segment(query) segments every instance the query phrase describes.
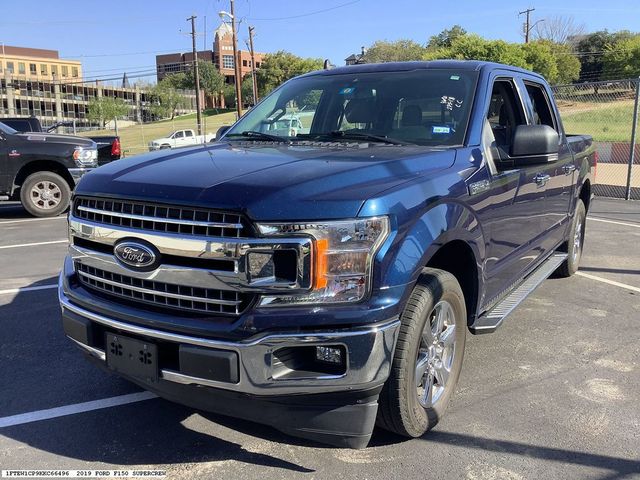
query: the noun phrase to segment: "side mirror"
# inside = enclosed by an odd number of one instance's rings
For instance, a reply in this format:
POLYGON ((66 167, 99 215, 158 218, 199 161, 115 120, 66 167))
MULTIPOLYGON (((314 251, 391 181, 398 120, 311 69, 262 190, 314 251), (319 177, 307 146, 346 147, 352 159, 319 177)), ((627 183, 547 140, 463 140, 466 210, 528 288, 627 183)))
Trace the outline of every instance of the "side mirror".
POLYGON ((231 127, 232 126, 227 125, 226 126, 222 126, 217 130, 215 139, 216 141, 220 139, 231 127))
POLYGON ((548 163, 557 160, 560 139, 558 134, 552 127, 545 125, 519 125, 516 129, 513 138, 510 155, 517 165, 528 165, 548 163))

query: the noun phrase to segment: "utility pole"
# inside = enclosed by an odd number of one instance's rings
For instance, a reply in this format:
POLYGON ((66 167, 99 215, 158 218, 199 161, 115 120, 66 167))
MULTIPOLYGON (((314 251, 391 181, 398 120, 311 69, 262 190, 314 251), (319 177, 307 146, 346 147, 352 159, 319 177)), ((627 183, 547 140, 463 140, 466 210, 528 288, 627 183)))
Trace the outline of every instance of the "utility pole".
POLYGON ((252 79, 253 95, 254 105, 258 103, 257 79, 256 78, 256 67, 254 54, 253 37, 255 27, 250 26, 248 27, 249 35, 249 43, 251 60, 252 72, 252 79))
POLYGON ((518 16, 520 16, 524 14, 526 14, 526 20, 524 29, 525 37, 525 43, 529 43, 530 32, 533 27, 530 24, 530 13, 536 10, 534 9, 536 8, 529 8, 524 11, 520 12, 519 12, 518 16))
POLYGON ((197 123, 197 129, 198 135, 202 135, 202 124, 201 109, 200 92, 199 73, 197 56, 196 41, 195 19, 198 17, 192 16, 186 19, 191 22, 191 29, 193 57, 193 63, 195 86, 196 95, 197 123))
POLYGON ((236 107, 238 118, 242 115, 241 80, 240 73, 241 75, 239 54, 237 44, 236 21, 234 9, 234 0, 230 0, 230 12, 232 31, 233 52, 234 58, 234 75, 236 95, 236 107))

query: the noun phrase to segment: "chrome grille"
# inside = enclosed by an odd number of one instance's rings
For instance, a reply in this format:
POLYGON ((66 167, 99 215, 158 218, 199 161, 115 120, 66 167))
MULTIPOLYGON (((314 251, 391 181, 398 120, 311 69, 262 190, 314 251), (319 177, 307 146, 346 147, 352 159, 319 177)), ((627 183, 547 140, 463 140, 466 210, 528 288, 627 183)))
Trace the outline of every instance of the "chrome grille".
POLYGON ((96 268, 76 262, 75 269, 81 283, 87 287, 114 296, 155 306, 173 308, 178 310, 211 314, 222 314, 239 315, 246 309, 253 299, 253 295, 240 292, 196 287, 186 286, 130 277, 96 268))
POLYGON ((215 211, 201 208, 178 207, 152 203, 103 198, 83 197, 79 196, 74 199, 73 208, 73 214, 76 218, 88 220, 96 223, 105 224, 143 230, 215 237, 243 238, 248 236, 240 214, 215 211))

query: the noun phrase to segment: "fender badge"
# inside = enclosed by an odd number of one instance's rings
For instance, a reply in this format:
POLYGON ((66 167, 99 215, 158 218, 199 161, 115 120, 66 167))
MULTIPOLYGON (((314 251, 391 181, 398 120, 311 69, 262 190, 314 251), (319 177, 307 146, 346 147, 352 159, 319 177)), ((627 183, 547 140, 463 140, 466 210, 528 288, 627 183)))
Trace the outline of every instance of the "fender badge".
POLYGON ((469 184, 468 186, 469 194, 472 195, 476 195, 485 191, 489 190, 491 185, 489 180, 482 180, 477 182, 469 184))
POLYGON ((9 157, 18 157, 22 155, 17 151, 17 150, 13 149, 8 154, 9 157))

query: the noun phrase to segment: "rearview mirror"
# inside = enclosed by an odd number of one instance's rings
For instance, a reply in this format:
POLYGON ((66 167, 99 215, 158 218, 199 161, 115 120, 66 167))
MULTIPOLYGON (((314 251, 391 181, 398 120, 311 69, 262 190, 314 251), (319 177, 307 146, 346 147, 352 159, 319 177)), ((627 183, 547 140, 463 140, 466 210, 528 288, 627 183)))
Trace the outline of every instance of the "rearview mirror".
POLYGON ((547 163, 557 160, 560 139, 558 134, 552 127, 545 125, 519 125, 516 129, 513 138, 510 155, 517 164, 528 164, 547 163))
POLYGON ((224 126, 222 126, 217 130, 215 139, 218 140, 232 127, 228 125, 224 126))

